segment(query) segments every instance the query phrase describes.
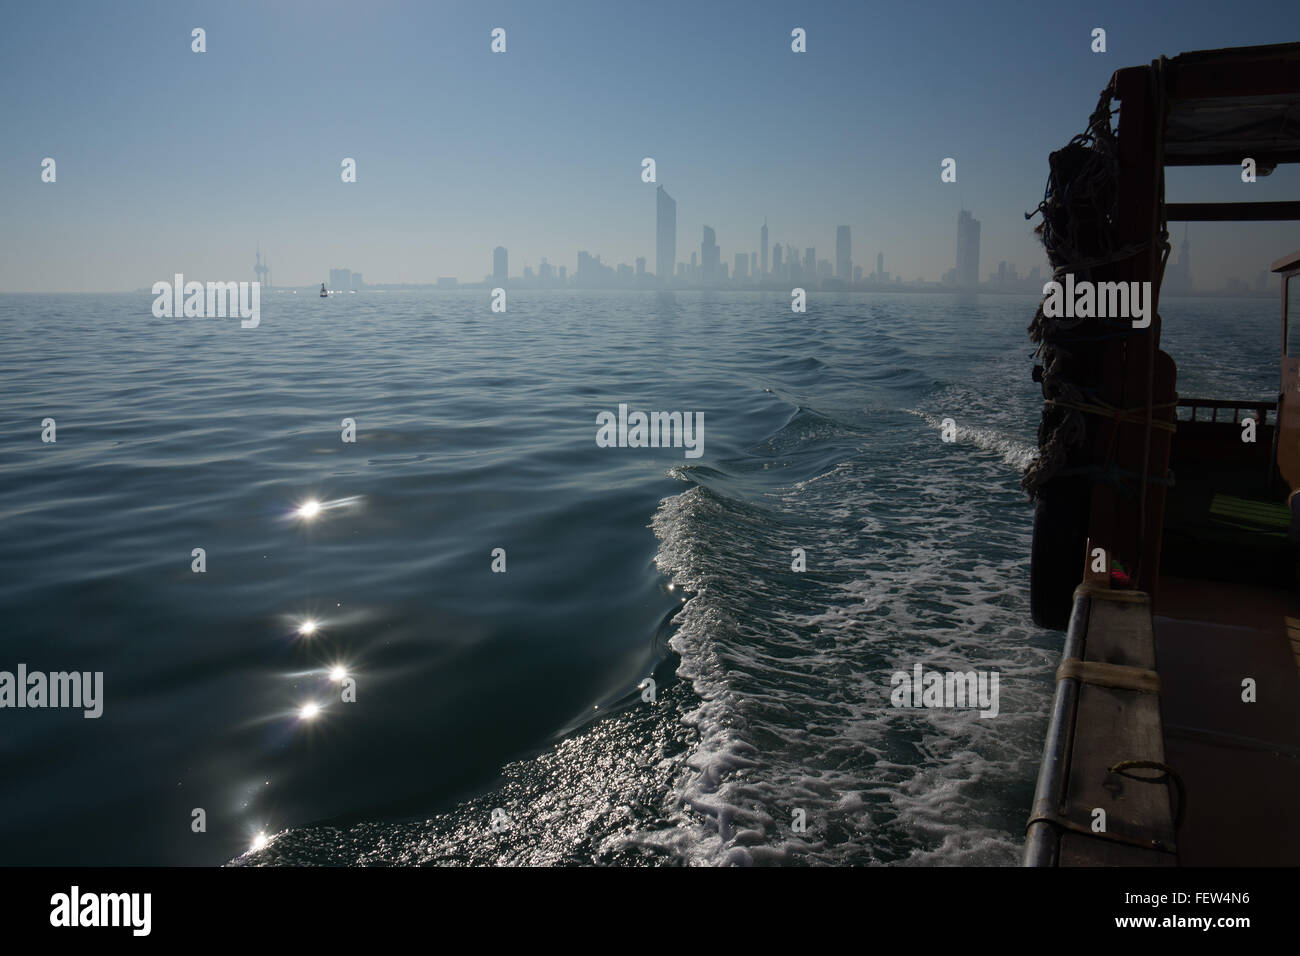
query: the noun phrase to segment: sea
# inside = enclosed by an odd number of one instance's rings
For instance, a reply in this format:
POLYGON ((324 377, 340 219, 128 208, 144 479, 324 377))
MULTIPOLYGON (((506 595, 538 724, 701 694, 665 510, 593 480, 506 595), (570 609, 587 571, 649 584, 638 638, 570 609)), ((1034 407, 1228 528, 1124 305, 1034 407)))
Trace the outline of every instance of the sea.
MULTIPOLYGON (((781 292, 510 290, 507 312, 493 313, 486 289, 313 295, 266 291, 256 329, 229 318, 154 318, 151 294, 0 295, 0 671, 103 673, 100 717, 72 708, 0 708, 0 865, 1017 865, 1063 637, 1032 626, 1027 600, 1032 510, 1018 482, 1033 454, 1041 402, 1027 330, 1036 296, 814 292, 800 315, 781 292), (999 711, 894 706, 892 676, 915 669, 998 674, 999 711), (626 409, 702 416, 702 450, 598 444, 598 419, 626 409)), ((1278 365, 1275 299, 1166 299, 1164 346, 1177 360, 1183 395, 1276 398, 1278 365)))

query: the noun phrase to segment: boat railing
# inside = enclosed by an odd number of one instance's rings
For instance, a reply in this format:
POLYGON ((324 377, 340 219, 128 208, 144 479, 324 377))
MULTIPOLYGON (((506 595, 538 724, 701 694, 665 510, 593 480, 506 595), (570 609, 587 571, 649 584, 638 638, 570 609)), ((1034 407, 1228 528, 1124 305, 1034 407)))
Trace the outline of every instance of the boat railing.
POLYGON ((1264 400, 1224 400, 1200 398, 1186 398, 1180 397, 1177 402, 1179 421, 1218 423, 1240 425, 1245 411, 1260 425, 1276 425, 1277 402, 1264 400), (1219 413, 1231 410, 1231 418, 1226 414, 1220 420, 1219 413))

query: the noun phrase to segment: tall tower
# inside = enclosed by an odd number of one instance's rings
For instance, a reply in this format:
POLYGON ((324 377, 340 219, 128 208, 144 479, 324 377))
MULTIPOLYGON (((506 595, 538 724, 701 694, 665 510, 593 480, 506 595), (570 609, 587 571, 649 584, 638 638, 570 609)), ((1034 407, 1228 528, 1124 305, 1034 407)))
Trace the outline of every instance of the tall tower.
POLYGON ((768 254, 768 229, 766 216, 761 231, 761 269, 760 278, 765 278, 768 274, 768 267, 769 263, 768 254))
POLYGON ((836 253, 836 277, 845 282, 852 282, 852 264, 850 227, 846 225, 837 226, 836 253))
POLYGON ((494 248, 493 257, 493 281, 502 287, 507 284, 508 276, 508 253, 505 247, 499 246, 494 248))
POLYGON ((1192 282, 1190 270, 1190 246, 1188 236, 1188 227, 1185 222, 1185 230, 1184 239, 1181 245, 1181 250, 1180 269, 1185 293, 1190 294, 1192 287, 1192 282))
POLYGON ((956 274, 957 283, 963 287, 976 288, 979 283, 980 236, 980 222, 974 218, 969 211, 960 210, 958 222, 956 274))
POLYGON ((672 281, 676 259, 676 202, 666 191, 661 184, 656 190, 656 276, 662 284, 668 284, 672 281))
POLYGON ((701 260, 702 281, 706 284, 714 284, 720 279, 720 250, 717 244, 715 231, 706 224, 703 228, 703 234, 701 250, 701 260))
POLYGON ((269 265, 262 262, 262 258, 260 252, 260 240, 257 245, 256 262, 254 269, 256 280, 265 288, 270 288, 269 275, 269 265))

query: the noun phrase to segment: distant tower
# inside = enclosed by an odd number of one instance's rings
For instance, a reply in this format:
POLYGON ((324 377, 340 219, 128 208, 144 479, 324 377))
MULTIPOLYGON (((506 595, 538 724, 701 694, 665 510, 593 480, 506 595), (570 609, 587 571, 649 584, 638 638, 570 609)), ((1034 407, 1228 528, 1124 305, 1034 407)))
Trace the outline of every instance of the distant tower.
POLYGON ((847 225, 837 226, 836 251, 836 277, 846 282, 852 282, 851 228, 847 225))
POLYGON ((768 276, 768 266, 769 262, 768 255, 768 229, 766 216, 761 231, 761 269, 760 278, 768 276))
POLYGON ((882 282, 884 281, 883 259, 883 252, 879 252, 877 257, 876 270, 876 275, 877 281, 882 282))
POLYGON ((979 284, 980 237, 980 222, 974 218, 969 211, 961 210, 958 222, 956 276, 957 283, 963 287, 976 288, 979 284))
POLYGON ((502 287, 507 284, 508 276, 508 253, 505 247, 499 246, 494 249, 493 258, 493 281, 502 287))
POLYGON ((668 284, 673 276, 676 253, 676 202, 666 191, 661 184, 656 190, 656 277, 664 284, 668 284))
POLYGON ((720 278, 720 250, 716 242, 715 230, 705 224, 703 228, 703 236, 701 250, 701 258, 702 280, 705 284, 715 284, 720 278))
POLYGON ((257 281, 265 288, 270 288, 269 274, 270 272, 268 264, 263 264, 260 252, 260 240, 257 245, 256 262, 254 270, 257 281))

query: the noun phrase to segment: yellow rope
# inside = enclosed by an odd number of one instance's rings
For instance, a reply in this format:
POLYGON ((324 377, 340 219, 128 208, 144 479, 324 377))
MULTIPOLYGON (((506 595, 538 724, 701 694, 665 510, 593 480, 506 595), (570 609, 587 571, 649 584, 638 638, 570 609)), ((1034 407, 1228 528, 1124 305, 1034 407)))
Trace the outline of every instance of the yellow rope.
MULTIPOLYGON (((1145 405, 1129 409, 1122 409, 1103 403, 1078 403, 1049 399, 1044 399, 1045 404, 1053 405, 1124 422, 1136 424, 1145 424, 1145 417, 1138 417, 1147 410, 1145 405)), ((1176 432, 1176 422, 1151 421, 1152 427, 1172 432, 1176 432)), ((1152 410, 1177 407, 1177 402, 1152 405, 1152 410)))

